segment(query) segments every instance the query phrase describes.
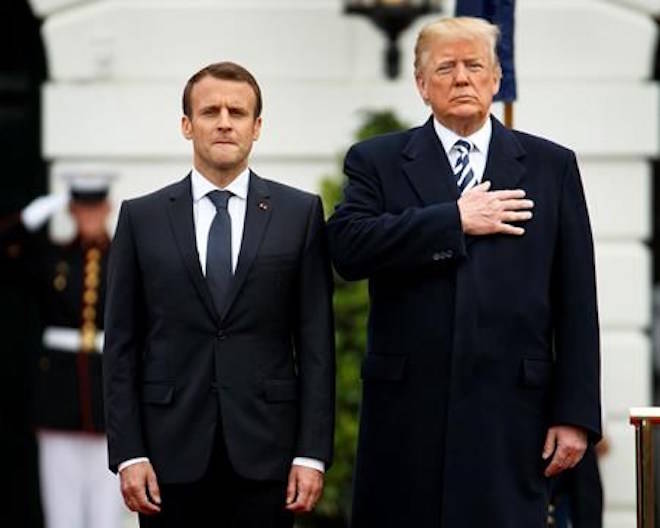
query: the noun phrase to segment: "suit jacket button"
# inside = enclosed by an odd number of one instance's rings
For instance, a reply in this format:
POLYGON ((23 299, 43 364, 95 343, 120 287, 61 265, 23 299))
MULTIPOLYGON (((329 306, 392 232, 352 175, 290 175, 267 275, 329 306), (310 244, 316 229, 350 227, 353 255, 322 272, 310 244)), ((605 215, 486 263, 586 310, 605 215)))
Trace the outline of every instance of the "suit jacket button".
POLYGON ((220 340, 225 340, 227 337, 226 333, 222 330, 219 330, 217 333, 217 338, 220 340))

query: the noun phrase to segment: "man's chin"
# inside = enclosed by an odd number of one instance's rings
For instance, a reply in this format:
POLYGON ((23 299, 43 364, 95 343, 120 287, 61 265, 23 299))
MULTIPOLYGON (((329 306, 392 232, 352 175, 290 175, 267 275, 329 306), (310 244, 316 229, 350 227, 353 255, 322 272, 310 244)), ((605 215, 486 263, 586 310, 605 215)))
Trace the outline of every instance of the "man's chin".
POLYGON ((452 118, 455 119, 469 121, 482 120, 485 114, 482 108, 472 104, 464 104, 466 105, 461 105, 453 109, 451 113, 452 118))
POLYGON ((232 171, 243 166, 245 163, 245 159, 230 158, 232 159, 222 158, 220 159, 215 159, 214 162, 216 169, 223 171, 232 171))

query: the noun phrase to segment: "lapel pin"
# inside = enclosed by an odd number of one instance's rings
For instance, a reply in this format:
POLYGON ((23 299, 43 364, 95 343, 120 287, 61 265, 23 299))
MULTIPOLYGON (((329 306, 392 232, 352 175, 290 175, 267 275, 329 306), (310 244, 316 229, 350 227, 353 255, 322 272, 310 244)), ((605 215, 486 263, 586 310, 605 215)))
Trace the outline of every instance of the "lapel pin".
POLYGON ((269 205, 268 202, 262 201, 261 200, 258 204, 258 206, 261 210, 266 211, 269 209, 269 205))

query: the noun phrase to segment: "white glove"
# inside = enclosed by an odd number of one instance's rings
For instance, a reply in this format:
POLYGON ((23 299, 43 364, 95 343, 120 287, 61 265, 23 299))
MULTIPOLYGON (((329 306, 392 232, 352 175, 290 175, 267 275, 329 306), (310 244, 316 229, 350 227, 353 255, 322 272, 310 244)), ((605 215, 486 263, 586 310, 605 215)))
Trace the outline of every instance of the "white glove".
POLYGON ((56 213, 64 209, 67 205, 70 199, 68 194, 51 194, 36 198, 21 211, 21 220, 24 226, 28 231, 32 232, 36 231, 40 228, 56 213))

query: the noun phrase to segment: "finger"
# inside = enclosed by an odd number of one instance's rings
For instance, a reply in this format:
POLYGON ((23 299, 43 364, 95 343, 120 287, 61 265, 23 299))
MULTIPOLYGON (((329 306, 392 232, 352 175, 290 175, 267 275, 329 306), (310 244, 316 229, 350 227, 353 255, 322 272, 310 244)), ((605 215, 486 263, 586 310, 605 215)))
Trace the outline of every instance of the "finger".
POLYGON ((160 507, 150 501, 147 494, 148 477, 146 473, 127 475, 127 479, 122 479, 122 493, 124 496, 125 502, 132 511, 150 515, 160 512, 160 507))
POLYGON ((575 455, 573 456, 568 457, 565 461, 565 466, 566 464, 567 469, 571 469, 575 467, 579 462, 580 461, 580 457, 575 455))
POLYGON ((547 433, 544 445, 542 456, 543 459, 546 460, 548 459, 555 449, 556 445, 556 432, 554 428, 550 428, 547 433))
POLYGON ((505 222, 515 222, 526 221, 531 219, 533 215, 530 211, 505 211, 501 216, 501 220, 505 222))
POLYGON ((141 492, 137 494, 136 501, 137 499, 136 511, 148 515, 152 515, 156 513, 160 512, 160 506, 151 502, 147 496, 146 487, 144 487, 141 492))
POLYGON ((527 209, 532 209, 534 206, 534 201, 527 199, 505 199, 500 201, 500 205, 503 210, 512 211, 522 210, 527 209))
POLYGON ((585 450, 581 449, 580 447, 576 447, 570 454, 567 458, 568 467, 572 468, 576 466, 582 459, 584 455, 585 450))
POLYGON ((556 475, 560 473, 568 467, 566 462, 557 451, 551 462, 546 469, 544 473, 546 477, 551 477, 556 475))
POLYGON ((522 227, 515 226, 505 223, 500 223, 498 227, 496 232, 504 234, 519 236, 524 235, 525 231, 522 227))
POLYGON ((298 487, 295 501, 291 504, 286 507, 289 511, 299 512, 306 511, 306 506, 309 496, 309 489, 300 482, 298 482, 298 487))
POLYGON ((305 511, 310 512, 314 507, 318 499, 320 486, 318 480, 313 480, 308 488, 309 493, 306 500, 305 505, 305 511))
POLYGON ((296 499, 291 505, 285 506, 287 510, 294 512, 303 512, 307 511, 305 504, 307 496, 301 496, 299 493, 296 499))
POLYGON ((152 471, 150 471, 147 476, 147 487, 149 495, 151 502, 160 505, 161 501, 160 491, 155 473, 152 471))
POLYGON ((487 180, 465 191, 463 194, 469 194, 477 192, 487 192, 490 188, 491 186, 491 182, 487 180))
POLYGON ((293 503, 295 499, 296 491, 296 474, 295 470, 290 471, 286 493, 286 504, 289 505, 293 503))
POLYGON ((160 512, 160 507, 150 502, 147 497, 146 492, 146 488, 144 488, 141 493, 136 489, 132 489, 124 494, 124 501, 127 507, 132 511, 149 515, 150 515, 160 512))
POLYGON ((123 496, 124 502, 127 508, 131 511, 135 512, 134 504, 131 498, 126 496, 123 496))
POLYGON ((311 504, 310 509, 313 509, 321 498, 323 489, 323 485, 322 480, 314 489, 313 494, 312 492, 311 504))
POLYGON ((490 194, 495 198, 499 200, 516 200, 524 198, 526 196, 526 192, 521 189, 515 189, 513 190, 502 190, 492 191, 490 194))

